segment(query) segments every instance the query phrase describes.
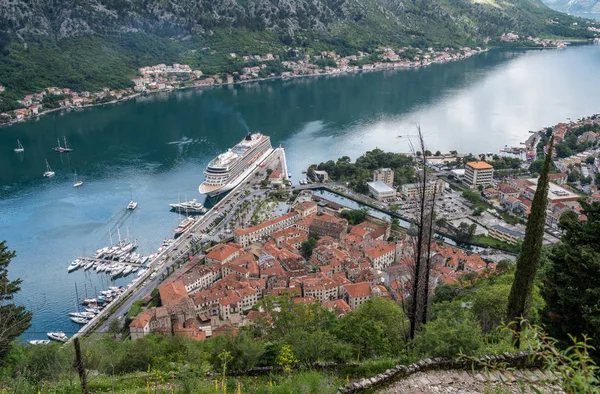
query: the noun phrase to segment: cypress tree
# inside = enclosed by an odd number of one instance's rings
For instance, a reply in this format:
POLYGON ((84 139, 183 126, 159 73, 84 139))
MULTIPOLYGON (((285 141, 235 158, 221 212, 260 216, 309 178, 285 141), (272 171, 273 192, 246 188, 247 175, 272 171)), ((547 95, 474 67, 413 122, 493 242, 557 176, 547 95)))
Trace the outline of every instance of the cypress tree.
MULTIPOLYGON (((543 237, 546 219, 547 201, 547 196, 549 188, 549 183, 548 176, 552 162, 553 140, 553 136, 549 142, 549 146, 542 171, 537 183, 537 188, 532 203, 531 211, 526 228, 526 232, 521 251, 517 260, 515 274, 509 297, 507 312, 507 320, 509 323, 518 322, 514 328, 517 333, 521 330, 518 320, 528 318, 531 305, 533 286, 538 269, 541 255, 543 237)), ((518 336, 516 346, 519 347, 518 336)))

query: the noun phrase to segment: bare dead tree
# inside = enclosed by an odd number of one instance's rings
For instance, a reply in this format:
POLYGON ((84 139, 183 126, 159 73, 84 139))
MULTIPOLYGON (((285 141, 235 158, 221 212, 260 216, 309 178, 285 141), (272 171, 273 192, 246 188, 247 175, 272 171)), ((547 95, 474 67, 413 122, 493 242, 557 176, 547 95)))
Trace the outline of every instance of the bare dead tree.
POLYGON ((74 339, 75 359, 74 366, 79 376, 80 381, 83 394, 88 394, 89 392, 87 384, 87 376, 84 364, 80 346, 80 341, 78 337, 75 337, 74 339))
MULTIPOLYGON (((428 193, 428 186, 430 182, 430 175, 427 167, 426 146, 420 126, 417 126, 417 145, 422 155, 421 162, 416 161, 417 208, 417 213, 415 219, 417 230, 416 237, 413 238, 413 258, 412 295, 409 314, 410 326, 409 337, 414 338, 415 334, 427 320, 431 251, 431 246, 433 234, 433 223, 435 212, 436 187, 433 193, 428 193)), ((411 140, 410 147, 413 155, 417 157, 415 148, 411 140)))

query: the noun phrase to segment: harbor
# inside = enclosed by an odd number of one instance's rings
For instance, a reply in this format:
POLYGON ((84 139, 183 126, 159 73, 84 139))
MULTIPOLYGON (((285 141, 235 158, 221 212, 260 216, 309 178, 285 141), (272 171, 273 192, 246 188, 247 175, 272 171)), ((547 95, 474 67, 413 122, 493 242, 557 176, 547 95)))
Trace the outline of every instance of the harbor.
POLYGON ((414 134, 415 122, 421 123, 430 149, 445 152, 456 149, 462 152, 495 152, 505 146, 519 146, 529 131, 598 112, 599 100, 584 93, 597 88, 598 80, 586 76, 595 75, 598 47, 572 47, 562 51, 493 51, 465 60, 418 70, 364 73, 359 75, 290 80, 156 94, 107 107, 95 107, 63 116, 58 112, 4 129, 0 139, 3 152, 0 159, 0 218, 0 238, 18 253, 10 265, 10 277, 24 279, 16 301, 34 312, 34 320, 24 339, 47 339, 47 331, 64 331, 70 338, 80 327, 67 317, 74 310, 75 286, 91 291, 129 285, 132 275, 111 280, 108 275, 80 269, 67 273, 67 265, 80 256, 92 256, 97 249, 110 244, 108 232, 129 227, 137 240, 136 252, 149 257, 185 218, 186 213, 169 212, 171 204, 195 198, 212 211, 197 190, 208 162, 238 142, 249 126, 271 136, 274 147, 283 144, 294 184, 303 178, 301 172, 310 165, 347 156, 353 160, 375 147, 386 151, 407 152, 407 138, 396 139, 397 134, 414 134), (51 150, 64 135, 74 152, 57 154, 51 150), (559 84, 553 74, 565 69, 571 70, 559 84), (536 94, 527 100, 517 99, 524 88, 536 94), (73 189, 74 170, 85 185, 73 189), (47 161, 55 176, 42 179, 47 161), (124 209, 132 199, 139 204, 133 211, 124 209), (23 153, 12 152, 20 144, 25 148, 23 153), (415 84, 424 87, 416 91, 406 89, 415 84))

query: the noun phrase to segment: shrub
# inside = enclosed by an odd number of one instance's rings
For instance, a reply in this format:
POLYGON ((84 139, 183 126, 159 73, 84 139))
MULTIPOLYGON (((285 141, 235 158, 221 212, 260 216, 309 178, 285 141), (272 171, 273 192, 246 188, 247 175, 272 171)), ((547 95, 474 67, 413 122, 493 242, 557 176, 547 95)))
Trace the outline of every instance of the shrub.
POLYGON ((461 308, 456 304, 443 303, 436 305, 434 314, 435 318, 424 326, 423 330, 416 335, 414 343, 416 353, 421 357, 454 357, 460 354, 470 355, 475 354, 483 345, 483 341, 481 329, 469 310, 461 308))

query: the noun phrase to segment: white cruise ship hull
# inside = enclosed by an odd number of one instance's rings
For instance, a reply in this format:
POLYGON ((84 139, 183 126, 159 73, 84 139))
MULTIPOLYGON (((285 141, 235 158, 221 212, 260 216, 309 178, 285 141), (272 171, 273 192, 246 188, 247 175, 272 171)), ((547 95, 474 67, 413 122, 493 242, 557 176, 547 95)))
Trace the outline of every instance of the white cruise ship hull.
POLYGON ((212 186, 202 183, 199 187, 199 192, 208 196, 213 197, 222 194, 231 190, 238 186, 242 182, 251 174, 256 170, 257 166, 263 162, 274 150, 273 148, 270 148, 253 163, 237 177, 233 180, 221 186, 216 188, 212 186))

